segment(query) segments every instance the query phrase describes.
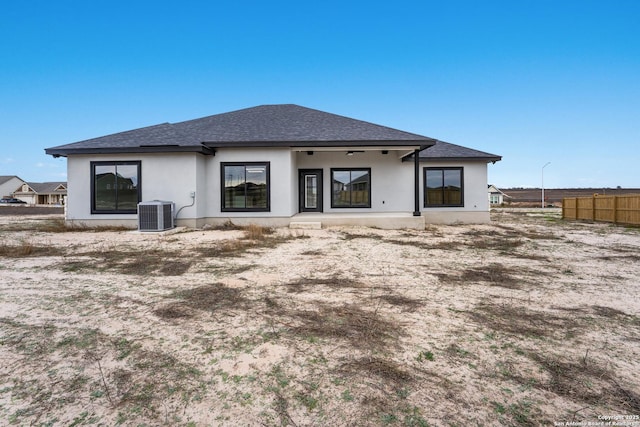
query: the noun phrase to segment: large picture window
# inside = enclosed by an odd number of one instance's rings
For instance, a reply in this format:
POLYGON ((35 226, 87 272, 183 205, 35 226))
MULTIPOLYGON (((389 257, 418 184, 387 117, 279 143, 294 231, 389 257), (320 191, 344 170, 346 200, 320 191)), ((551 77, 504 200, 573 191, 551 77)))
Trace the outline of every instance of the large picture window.
POLYGON ((141 187, 140 183, 141 171, 141 163, 138 161, 124 161, 122 162, 91 162, 91 211, 95 214, 99 213, 114 214, 128 214, 137 212, 137 205, 141 200, 141 187))
POLYGON ((351 169, 340 169, 336 168, 331 170, 332 198, 332 208, 367 208, 371 207, 371 168, 351 169))
POLYGON ((251 163, 221 163, 222 201, 222 211, 270 211, 270 175, 268 162, 253 162, 251 163))
POLYGON ((424 168, 424 180, 425 184, 424 207, 460 207, 464 206, 463 186, 463 168, 424 168))

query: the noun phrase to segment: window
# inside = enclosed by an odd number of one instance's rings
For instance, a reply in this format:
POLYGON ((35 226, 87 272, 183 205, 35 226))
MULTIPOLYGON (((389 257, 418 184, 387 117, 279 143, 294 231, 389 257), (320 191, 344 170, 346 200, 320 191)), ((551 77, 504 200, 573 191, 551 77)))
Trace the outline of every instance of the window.
POLYGON ((222 211, 270 211, 270 183, 269 162, 263 162, 261 163, 221 163, 222 201, 222 211))
POLYGON ((358 208, 362 207, 371 208, 370 182, 371 168, 357 169, 337 169, 331 169, 332 195, 332 208, 358 208))
POLYGON ((463 187, 463 168, 424 168, 425 191, 424 198, 424 207, 460 207, 464 206, 463 187))
POLYGON ((99 213, 118 214, 137 213, 137 205, 141 200, 141 188, 140 183, 141 171, 141 162, 137 161, 123 161, 121 162, 91 162, 91 185, 92 201, 91 212, 95 214, 99 213))

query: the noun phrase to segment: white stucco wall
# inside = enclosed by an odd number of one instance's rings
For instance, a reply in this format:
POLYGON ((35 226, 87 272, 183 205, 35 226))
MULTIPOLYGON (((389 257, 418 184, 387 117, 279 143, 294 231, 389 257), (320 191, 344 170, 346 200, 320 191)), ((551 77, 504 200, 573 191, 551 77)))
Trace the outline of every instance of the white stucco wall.
MULTIPOLYGON (((298 213, 298 169, 323 169, 323 204, 325 213, 367 213, 414 212, 414 166, 412 162, 401 162, 399 152, 393 151, 383 154, 380 150, 360 152, 348 157, 344 151, 315 151, 312 156, 304 152, 273 149, 219 149, 214 157, 193 153, 110 155, 96 156, 70 156, 67 161, 68 173, 68 194, 67 219, 71 221, 101 223, 112 223, 117 219, 136 227, 136 214, 91 214, 91 182, 90 161, 141 161, 142 201, 167 200, 175 202, 176 211, 183 207, 178 216, 178 225, 201 226, 208 222, 231 220, 241 222, 259 217, 271 220, 273 224, 285 224, 290 217, 298 213), (221 166, 222 162, 270 162, 270 212, 221 212, 221 166), (331 168, 371 168, 371 208, 331 208, 331 168), (195 202, 190 196, 195 192, 195 202)), ((484 222, 489 220, 487 193, 487 165, 483 162, 435 162, 420 164, 420 209, 427 223, 452 222, 484 222), (424 169, 428 167, 464 167, 464 207, 446 208, 425 208, 423 201, 424 169)))
MULTIPOLYGON (((314 152, 312 156, 304 152, 297 153, 297 169, 323 169, 323 204, 324 212, 343 213, 372 212, 389 212, 414 211, 414 186, 413 163, 402 163, 398 156, 398 152, 390 151, 384 155, 380 150, 357 153, 348 156, 342 151, 314 152), (371 168, 371 208, 331 208, 331 168, 371 168)), ((297 193, 298 185, 297 174, 294 181, 296 200, 296 212, 297 210, 297 193)))
POLYGON ((192 153, 177 154, 144 154, 93 156, 69 156, 67 161, 68 177, 68 191, 67 220, 80 222, 90 220, 96 223, 107 223, 116 220, 128 220, 127 224, 136 225, 136 214, 91 214, 91 177, 90 162, 94 160, 107 161, 141 161, 141 177, 142 201, 161 200, 171 201, 175 203, 176 210, 192 203, 190 193, 196 191, 196 202, 193 208, 184 208, 179 217, 194 216, 198 210, 201 196, 198 190, 196 177, 203 174, 202 168, 204 164, 200 155, 192 153))
POLYGON ((289 149, 226 149, 217 151, 215 157, 207 157, 207 174, 206 189, 207 193, 206 212, 206 217, 236 218, 267 217, 289 217, 295 213, 291 201, 294 196, 295 189, 291 181, 292 177, 296 172, 295 165, 292 159, 292 154, 289 149), (225 162, 269 162, 270 178, 270 212, 221 212, 221 164, 225 162))
POLYGON ((420 206, 427 223, 444 223, 467 222, 481 223, 489 221, 489 205, 487 195, 487 163, 480 161, 473 162, 437 162, 421 163, 421 195, 420 206), (424 173, 423 167, 463 167, 464 189, 464 207, 428 208, 424 208, 424 193, 422 190, 424 173))

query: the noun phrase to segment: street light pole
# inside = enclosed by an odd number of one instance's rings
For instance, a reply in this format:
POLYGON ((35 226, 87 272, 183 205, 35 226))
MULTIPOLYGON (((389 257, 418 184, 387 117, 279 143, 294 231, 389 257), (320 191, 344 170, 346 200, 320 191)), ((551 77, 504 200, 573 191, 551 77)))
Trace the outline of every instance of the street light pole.
POLYGON ((547 162, 542 168, 542 178, 541 193, 542 191, 541 200, 541 207, 543 208, 545 207, 544 188, 544 168, 548 166, 551 162, 547 162))

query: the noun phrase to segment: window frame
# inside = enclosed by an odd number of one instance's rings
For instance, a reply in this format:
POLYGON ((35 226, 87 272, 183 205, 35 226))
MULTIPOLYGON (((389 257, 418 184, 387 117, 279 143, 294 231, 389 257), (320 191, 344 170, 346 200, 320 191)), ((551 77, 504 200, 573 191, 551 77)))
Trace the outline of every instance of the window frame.
POLYGON ((464 200, 465 202, 464 194, 464 167, 423 167, 423 204, 424 208, 458 207, 464 207, 464 200), (459 204, 445 204, 447 203, 438 204, 428 203, 427 193, 428 189, 427 182, 427 175, 428 171, 442 171, 442 200, 445 200, 444 194, 445 190, 444 181, 444 172, 448 170, 455 170, 460 172, 460 200, 461 200, 459 204))
MULTIPOLYGON (((363 167, 342 167, 338 168, 330 168, 331 199, 331 209, 350 209, 367 208, 371 208, 372 194, 372 179, 371 168, 363 167), (334 172, 352 172, 355 171, 363 171, 367 172, 368 176, 368 200, 366 205, 353 205, 351 201, 349 206, 339 205, 335 205, 333 184, 334 182, 334 172)), ((349 190, 350 192, 354 190, 349 190)))
MULTIPOLYGON (((138 161, 90 161, 90 178, 91 182, 90 186, 91 196, 91 214, 137 214, 137 204, 141 202, 142 198, 142 180, 141 161, 137 160, 138 161), (136 184, 137 200, 136 207, 133 209, 109 209, 111 210, 98 209, 96 205, 96 187, 95 174, 97 166, 124 166, 128 166, 133 165, 137 167, 137 186, 136 184)), ((117 204, 117 194, 118 188, 113 188, 116 192, 116 206, 117 204)))
POLYGON ((266 161, 253 161, 251 162, 220 162, 220 172, 221 180, 220 184, 221 208, 221 212, 271 212, 270 205, 271 193, 270 170, 270 162, 266 161), (225 187, 225 168, 228 166, 243 166, 245 169, 245 207, 246 205, 246 168, 253 166, 264 166, 266 174, 266 207, 239 208, 233 207, 225 207, 225 196, 226 192, 225 187))

